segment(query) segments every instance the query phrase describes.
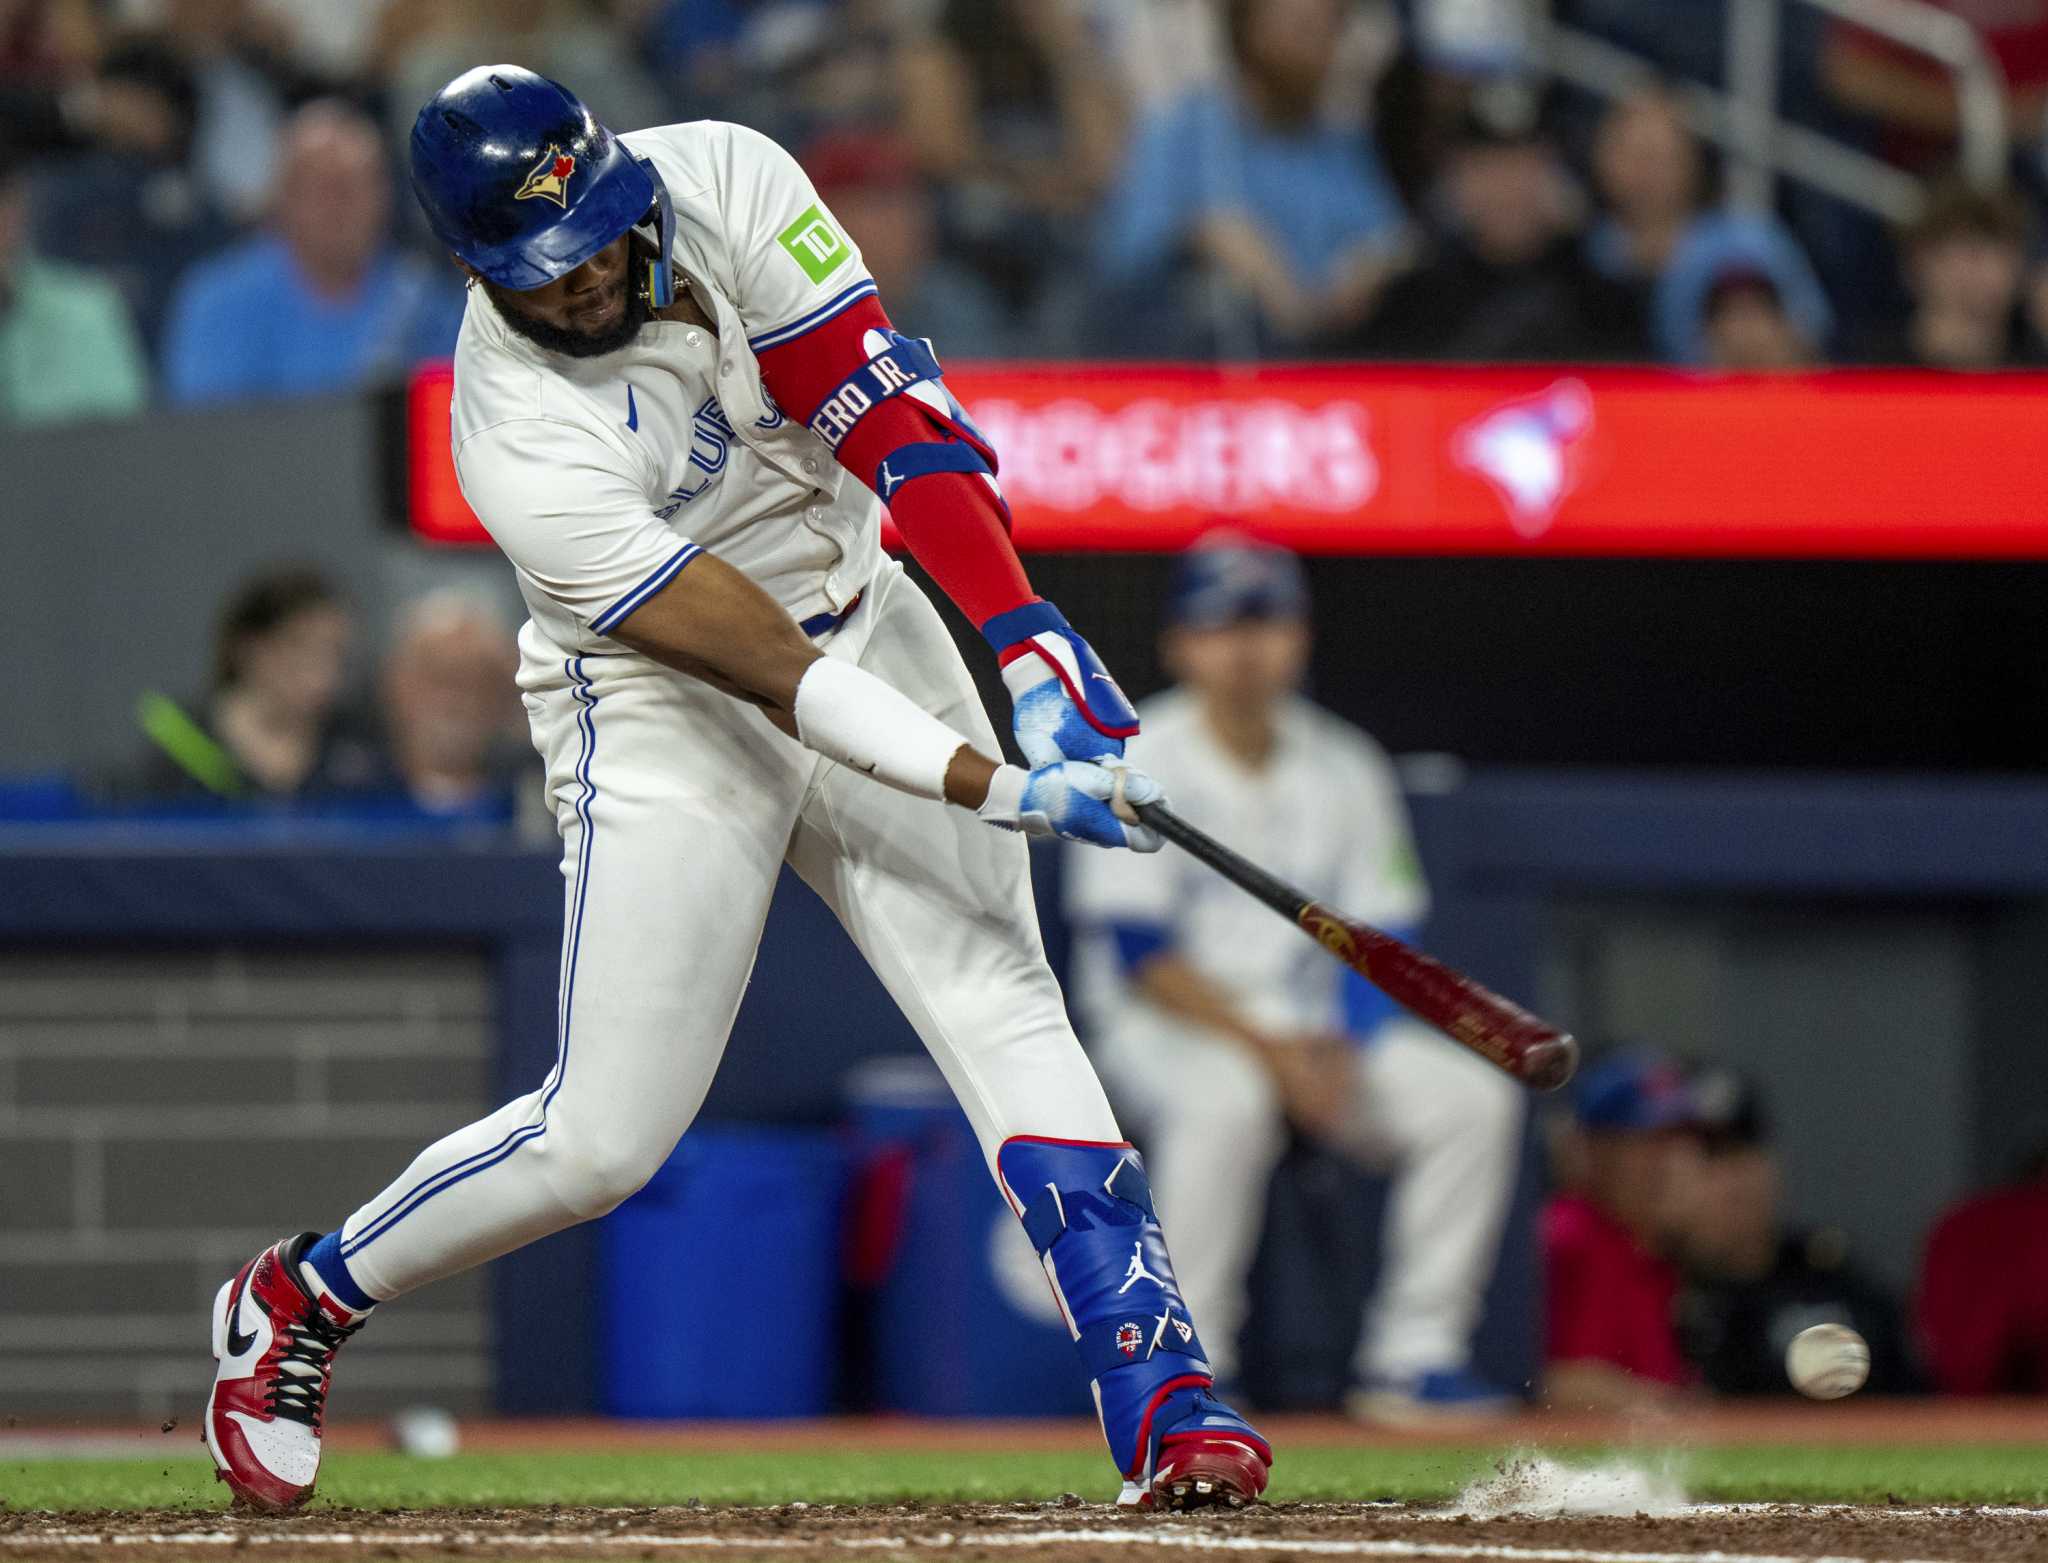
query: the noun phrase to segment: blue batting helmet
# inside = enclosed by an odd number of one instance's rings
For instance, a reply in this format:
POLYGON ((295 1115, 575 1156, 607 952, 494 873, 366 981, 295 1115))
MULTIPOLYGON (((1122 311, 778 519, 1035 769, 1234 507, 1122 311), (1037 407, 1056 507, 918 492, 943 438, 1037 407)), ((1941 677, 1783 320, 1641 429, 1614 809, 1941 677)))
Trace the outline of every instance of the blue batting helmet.
POLYGON ((1306 617, 1309 605, 1306 577, 1299 559, 1290 551, 1226 528, 1208 533, 1176 559, 1168 591, 1165 617, 1170 625, 1195 628, 1217 628, 1253 619, 1297 618, 1306 617))
POLYGON ((492 283, 514 290, 535 289, 572 271, 631 229, 645 225, 656 252, 646 284, 654 308, 673 302, 669 259, 674 222, 666 189, 651 163, 629 151, 567 88, 520 66, 475 67, 443 87, 419 112, 410 138, 410 162, 414 190, 436 235, 455 255, 492 283))

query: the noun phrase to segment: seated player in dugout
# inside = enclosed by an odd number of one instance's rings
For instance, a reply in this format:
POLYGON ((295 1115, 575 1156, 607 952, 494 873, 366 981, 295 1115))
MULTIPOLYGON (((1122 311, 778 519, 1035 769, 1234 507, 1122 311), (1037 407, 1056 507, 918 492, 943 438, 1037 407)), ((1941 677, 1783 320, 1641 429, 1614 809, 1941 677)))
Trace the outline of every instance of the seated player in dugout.
MULTIPOLYGON (((1470 1344, 1516 1174, 1524 1108, 1515 1084, 1424 1026, 1246 894, 1178 853, 1105 866, 1075 855, 1068 877, 1069 911, 1081 932, 1075 978, 1099 1064, 1146 1139, 1152 1183, 1163 1209, 1202 1215, 1176 1248, 1183 1294, 1203 1319, 1213 1368, 1233 1372, 1270 1180, 1287 1145, 1288 1125, 1392 1180, 1379 1284, 1362 1321, 1347 1408, 1360 1417, 1404 1423, 1505 1411, 1512 1396, 1473 1370, 1470 1344)), ((1289 552, 1219 530, 1180 557, 1173 576, 1160 651, 1176 686, 1139 707, 1144 731, 1127 752, 1174 779, 1176 805, 1227 844, 1312 895, 1405 939, 1418 934, 1428 902, 1393 766, 1373 739, 1300 694, 1310 647, 1309 601, 1301 563, 1289 552)))
POLYGON ((1684 1077, 1676 1064, 1647 1051, 1628 1049, 1611 1053, 1582 1069, 1573 1084, 1570 1119, 1559 1126, 1552 1146, 1555 1193, 1544 1212, 1546 1366, 1543 1390, 1549 1406, 1565 1411, 1650 1409, 1671 1402, 1697 1381, 1680 1350, 1675 1323, 1680 1274, 1665 1252, 1676 1178, 1695 1110, 1684 1077))
POLYGON ((1802 1330, 1821 1323, 1845 1324, 1864 1338, 1870 1350, 1869 1391, 1880 1394, 1909 1393, 1921 1387, 1897 1300, 1851 1260, 1847 1235, 1833 1226, 1795 1227, 1782 1216, 1783 1170, 1757 1083, 1724 1066, 1696 1067, 1687 1075, 1692 1119, 1676 1145, 1671 1197, 1664 1216, 1668 1247, 1682 1274, 1676 1316, 1680 1348, 1711 1392, 1738 1396, 1795 1394, 1785 1368, 1787 1347, 1802 1330))
POLYGON ((787 153, 751 129, 707 121, 613 135, 564 87, 508 64, 465 72, 420 110, 410 143, 413 183, 433 229, 472 280, 455 362, 452 441, 463 494, 514 565, 529 610, 518 679, 564 841, 565 928, 556 1066, 532 1093, 434 1145, 334 1229, 287 1238, 254 1258, 217 1296, 206 1439, 223 1478, 246 1501, 282 1509, 311 1494, 334 1353, 380 1304, 617 1206, 661 1167, 703 1101, 741 997, 778 873, 787 861, 833 909, 953 1084, 996 1179, 1044 1263, 1095 1395, 1126 1503, 1186 1506, 1255 1500, 1272 1458, 1264 1438, 1212 1393, 1212 1369, 1176 1282, 1142 1164, 1119 1130, 1043 955, 1021 832, 1156 851, 1133 809, 1161 792, 1121 757, 1139 719, 1085 641, 1033 590, 1010 542, 994 452, 947 391, 931 347, 896 333, 856 248, 787 153), (919 562, 982 630, 1002 665, 1026 768, 999 764, 997 739, 938 612, 879 545, 883 500, 919 562))

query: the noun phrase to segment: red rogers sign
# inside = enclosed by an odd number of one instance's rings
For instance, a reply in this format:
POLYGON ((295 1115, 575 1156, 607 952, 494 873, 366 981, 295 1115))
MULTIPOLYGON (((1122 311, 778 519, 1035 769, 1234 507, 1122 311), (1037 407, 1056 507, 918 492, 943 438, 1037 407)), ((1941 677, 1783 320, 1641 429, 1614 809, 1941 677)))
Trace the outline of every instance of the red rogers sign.
MULTIPOLYGON (((1711 378, 1641 370, 1472 370, 1278 366, 1249 371, 1187 366, 955 365, 947 380, 997 448, 1020 547, 1039 550, 1174 549, 1224 517, 1311 552, 1883 557, 2048 557, 2048 375, 1959 376, 1852 372, 1777 378, 1711 378)), ((411 519, 419 535, 441 543, 485 541, 455 486, 446 447, 448 371, 424 370, 412 390, 411 519)))
POLYGON ((1149 396, 1121 405, 1069 396, 1038 406, 1004 396, 975 396, 970 411, 1001 455, 1003 490, 1014 508, 1083 514, 1107 506, 1147 516, 1193 509, 1251 515, 1278 508, 1338 515, 1366 508, 1380 487, 1367 410, 1350 399, 1310 405, 1267 397, 1181 401, 1149 396))

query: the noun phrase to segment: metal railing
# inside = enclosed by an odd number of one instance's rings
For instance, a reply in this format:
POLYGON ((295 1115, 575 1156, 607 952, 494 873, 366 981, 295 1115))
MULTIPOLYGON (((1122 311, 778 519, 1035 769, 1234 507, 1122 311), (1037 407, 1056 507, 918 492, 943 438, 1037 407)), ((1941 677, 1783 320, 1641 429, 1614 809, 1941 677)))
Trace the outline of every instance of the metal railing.
MULTIPOLYGON (((1898 223, 1917 214, 1924 194, 1920 179, 1819 131, 1787 121, 1777 109, 1785 0, 1729 0, 1725 46, 1725 91, 1694 82, 1676 84, 1680 107, 1693 131, 1731 153, 1728 188, 1731 201, 1750 207, 1769 207, 1781 176, 1797 180, 1898 223)), ((1965 175, 1979 187, 1992 188, 2005 179, 2009 149, 2004 76, 1978 32, 1960 17, 1919 0, 1798 0, 1828 15, 1928 56, 1954 75, 1958 97, 1960 162, 1965 175)), ((1625 95, 1653 73, 1652 62, 1592 34, 1553 22, 1548 27, 1549 67, 1559 79, 1605 98, 1625 95)))

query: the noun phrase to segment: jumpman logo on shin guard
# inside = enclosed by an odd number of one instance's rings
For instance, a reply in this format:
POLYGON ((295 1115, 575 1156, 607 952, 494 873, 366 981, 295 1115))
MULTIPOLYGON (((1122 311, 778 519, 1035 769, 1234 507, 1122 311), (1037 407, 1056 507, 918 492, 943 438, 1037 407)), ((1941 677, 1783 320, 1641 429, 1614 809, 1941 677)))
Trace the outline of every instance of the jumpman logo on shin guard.
POLYGON ((1143 1245, 1141 1240, 1134 1243, 1134 1250, 1122 1285, 1118 1288, 1117 1295, 1121 1296, 1141 1280, 1152 1282, 1156 1285, 1161 1283, 1159 1278, 1150 1274, 1145 1268, 1142 1251, 1143 1245))
POLYGON ((1068 1308, 1074 1341, 1091 1384, 1103 1433, 1126 1484, 1123 1501, 1177 1507, 1254 1501, 1266 1485, 1271 1449, 1253 1427, 1212 1394, 1213 1374, 1179 1290, 1140 1159, 1129 1146, 1013 1137, 998 1152, 998 1174, 1032 1244, 1068 1308), (1027 1204, 1018 1190, 1040 1190, 1027 1204))

